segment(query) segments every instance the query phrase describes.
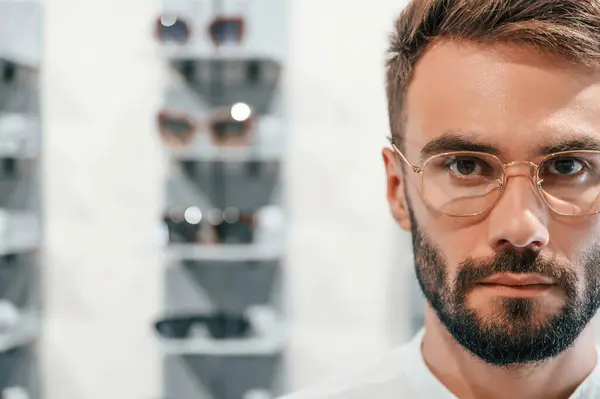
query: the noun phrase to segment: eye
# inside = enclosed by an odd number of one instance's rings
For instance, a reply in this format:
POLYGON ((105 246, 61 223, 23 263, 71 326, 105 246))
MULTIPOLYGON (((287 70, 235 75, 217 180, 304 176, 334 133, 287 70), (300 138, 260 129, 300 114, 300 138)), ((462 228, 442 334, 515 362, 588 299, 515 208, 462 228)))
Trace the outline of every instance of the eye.
POLYGON ((466 158, 464 159, 451 159, 446 162, 446 166, 454 173, 460 176, 468 176, 477 175, 482 174, 483 168, 480 161, 476 159, 470 159, 466 158))
POLYGON ((584 169, 585 165, 583 161, 573 158, 558 158, 560 159, 551 160, 547 166, 547 171, 552 174, 562 176, 574 175, 578 173, 584 169))

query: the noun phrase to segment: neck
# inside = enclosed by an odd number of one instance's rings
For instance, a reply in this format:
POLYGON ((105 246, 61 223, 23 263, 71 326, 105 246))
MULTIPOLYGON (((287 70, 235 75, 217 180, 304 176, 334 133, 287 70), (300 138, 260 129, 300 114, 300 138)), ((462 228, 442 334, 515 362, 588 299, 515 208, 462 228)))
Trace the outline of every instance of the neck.
POLYGON ((422 347, 423 358, 431 371, 441 383, 455 395, 461 398, 487 398, 491 399, 522 398, 567 399, 594 369, 597 357, 592 329, 588 326, 572 346, 555 358, 533 365, 503 368, 486 364, 466 350, 449 334, 432 309, 427 307, 425 330, 422 347))

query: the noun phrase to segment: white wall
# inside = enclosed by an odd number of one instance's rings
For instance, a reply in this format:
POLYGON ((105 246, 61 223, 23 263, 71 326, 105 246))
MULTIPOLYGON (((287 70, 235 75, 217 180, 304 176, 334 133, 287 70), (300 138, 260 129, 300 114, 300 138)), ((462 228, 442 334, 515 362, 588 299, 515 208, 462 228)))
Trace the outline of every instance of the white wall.
POLYGON ((46 0, 46 15, 44 95, 46 121, 44 174, 46 181, 46 262, 44 266, 46 319, 42 348, 47 399, 148 399, 157 397, 160 380, 158 352, 152 338, 149 322, 156 312, 160 301, 160 282, 159 253, 153 236, 161 197, 160 186, 162 167, 153 118, 159 95, 160 70, 151 48, 150 23, 158 7, 150 0, 46 0))
POLYGON ((360 0, 297 0, 292 2, 291 36, 288 78, 292 118, 291 143, 288 163, 292 222, 288 267, 293 339, 289 352, 291 388, 310 385, 332 374, 352 368, 387 351, 391 346, 407 338, 404 279, 412 261, 408 236, 398 232, 389 215, 385 200, 383 167, 380 152, 388 132, 384 86, 384 53, 387 36, 394 19, 407 1, 379 0, 376 6, 360 0))
MULTIPOLYGON (((44 274, 46 286, 46 322, 43 343, 45 386, 48 399, 147 399, 159 396, 160 376, 159 355, 148 324, 160 309, 162 272, 153 234, 162 195, 163 163, 152 120, 159 100, 160 65, 153 55, 149 24, 158 9, 158 1, 142 0, 46 0, 46 60, 44 76, 46 131, 45 155, 47 259, 44 274)), ((407 236, 399 233, 389 217, 384 197, 384 181, 380 150, 388 131, 383 88, 383 54, 387 32, 405 1, 379 0, 376 6, 360 0, 296 0, 292 2, 290 55, 287 81, 290 91, 292 126, 287 175, 292 218, 288 260, 288 287, 293 339, 289 351, 291 390, 315 382, 333 373, 353 367, 388 350, 391 345, 406 339, 404 277, 411 261, 407 236)))

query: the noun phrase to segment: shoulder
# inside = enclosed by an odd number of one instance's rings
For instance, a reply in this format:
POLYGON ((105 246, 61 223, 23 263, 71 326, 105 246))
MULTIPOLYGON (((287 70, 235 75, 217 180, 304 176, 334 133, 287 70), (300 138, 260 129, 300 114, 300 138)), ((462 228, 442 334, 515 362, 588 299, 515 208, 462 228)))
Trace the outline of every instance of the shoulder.
POLYGON ((369 366, 364 366, 350 373, 332 378, 317 386, 282 397, 277 399, 366 399, 396 397, 399 392, 408 392, 410 379, 408 373, 410 369, 411 359, 410 343, 397 348, 390 353, 369 366))

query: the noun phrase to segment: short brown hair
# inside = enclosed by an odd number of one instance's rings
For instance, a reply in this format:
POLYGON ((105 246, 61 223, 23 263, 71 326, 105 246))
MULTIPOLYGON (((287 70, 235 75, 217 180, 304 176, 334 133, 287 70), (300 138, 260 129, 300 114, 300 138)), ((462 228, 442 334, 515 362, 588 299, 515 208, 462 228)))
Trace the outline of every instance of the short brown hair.
POLYGON ((600 0, 412 0, 396 20, 394 31, 391 35, 386 66, 386 88, 391 132, 397 144, 402 145, 405 94, 413 73, 414 66, 427 47, 435 40, 441 38, 464 39, 482 43, 506 42, 530 46, 544 52, 552 54, 581 65, 595 67, 600 66, 600 0))

